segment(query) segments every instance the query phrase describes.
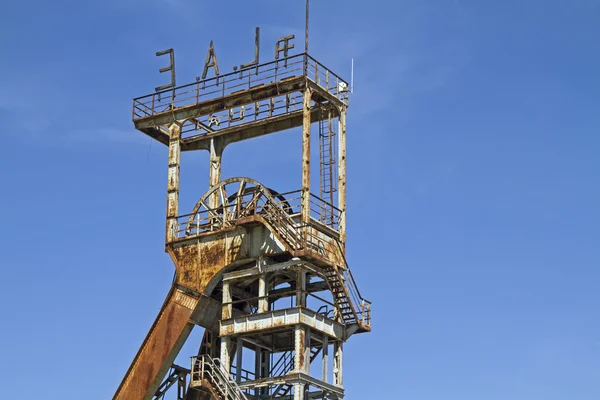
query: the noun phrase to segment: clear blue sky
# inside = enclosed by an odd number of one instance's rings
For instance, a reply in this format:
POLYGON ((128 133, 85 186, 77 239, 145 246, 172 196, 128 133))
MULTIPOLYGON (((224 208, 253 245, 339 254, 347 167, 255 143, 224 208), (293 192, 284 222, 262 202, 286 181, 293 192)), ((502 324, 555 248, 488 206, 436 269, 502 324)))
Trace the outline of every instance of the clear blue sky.
MULTIPOLYGON (((312 0, 311 53, 329 67, 348 78, 351 57, 355 58, 356 80, 348 121, 349 261, 363 293, 373 301, 373 333, 352 338, 345 353, 347 399, 468 400, 597 400, 600 396, 600 210, 600 137, 600 2, 591 0, 553 1, 404 1, 312 0)), ((130 98, 149 93, 167 80, 155 51, 174 46, 179 84, 188 82, 200 73, 210 39, 214 40, 222 72, 252 59, 254 26, 262 26, 262 61, 271 60, 276 38, 295 32, 302 47, 303 1, 200 1, 182 0, 28 1, 3 1, 0 13, 0 122, 2 129, 0 160, 2 230, 0 234, 0 377, 5 398, 110 399, 165 298, 172 276, 172 263, 163 251, 166 178, 166 149, 132 129, 130 98)), ((288 132, 226 149, 223 176, 248 175, 282 191, 299 187, 300 136, 288 132)), ((207 154, 196 153, 183 159, 182 209, 190 208, 207 187, 207 154)), ((186 346, 182 364, 196 350, 186 346)))

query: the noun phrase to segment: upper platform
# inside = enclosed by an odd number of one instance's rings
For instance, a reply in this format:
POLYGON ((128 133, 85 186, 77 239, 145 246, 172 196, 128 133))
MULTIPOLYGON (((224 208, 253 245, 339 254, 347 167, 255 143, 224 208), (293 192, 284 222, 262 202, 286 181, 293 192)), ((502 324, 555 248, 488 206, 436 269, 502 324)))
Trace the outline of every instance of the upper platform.
POLYGON ((133 100, 133 121, 137 129, 164 144, 168 144, 169 136, 166 128, 170 123, 183 121, 181 151, 209 149, 210 138, 221 137, 227 144, 295 127, 302 125, 304 91, 307 87, 312 89, 311 104, 311 121, 316 122, 326 118, 328 114, 321 111, 325 108, 336 108, 348 105, 348 83, 308 54, 299 54, 245 69, 139 97, 133 100))

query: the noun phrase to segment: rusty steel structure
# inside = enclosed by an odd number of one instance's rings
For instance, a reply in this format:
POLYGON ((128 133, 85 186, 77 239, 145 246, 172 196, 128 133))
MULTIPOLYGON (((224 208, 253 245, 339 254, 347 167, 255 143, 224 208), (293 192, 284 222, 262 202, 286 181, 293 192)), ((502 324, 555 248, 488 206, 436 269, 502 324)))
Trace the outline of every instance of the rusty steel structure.
POLYGON ((255 65, 212 78, 205 78, 184 86, 164 88, 133 100, 133 120, 135 128, 168 147, 168 169, 165 247, 175 266, 175 279, 159 313, 113 398, 117 400, 163 399, 171 388, 177 388, 177 400, 224 399, 343 399, 343 345, 353 334, 371 331, 371 304, 361 296, 346 259, 346 117, 349 89, 344 80, 306 53, 255 65), (297 191, 279 193, 248 177, 221 178, 222 153, 227 145, 301 126, 302 136, 302 171, 300 187, 297 191), (204 149, 209 152, 209 187, 191 210, 179 210, 180 154, 204 149), (183 367, 172 364, 195 325, 204 327, 204 336, 189 366, 183 367), (320 178, 318 194, 313 193, 311 181, 311 141, 315 140, 311 128, 318 124, 320 178))

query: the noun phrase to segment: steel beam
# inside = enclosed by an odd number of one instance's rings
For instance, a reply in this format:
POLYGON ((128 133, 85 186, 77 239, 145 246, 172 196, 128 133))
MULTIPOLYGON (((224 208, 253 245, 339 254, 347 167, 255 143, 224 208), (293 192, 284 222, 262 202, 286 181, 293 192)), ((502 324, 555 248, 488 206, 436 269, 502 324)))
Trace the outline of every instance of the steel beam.
POLYGON ((178 211, 179 197, 180 165, 180 150, 181 130, 180 126, 176 124, 172 124, 169 128, 170 139, 169 140, 168 171, 167 200, 167 213, 166 236, 166 243, 176 239, 176 231, 178 211))

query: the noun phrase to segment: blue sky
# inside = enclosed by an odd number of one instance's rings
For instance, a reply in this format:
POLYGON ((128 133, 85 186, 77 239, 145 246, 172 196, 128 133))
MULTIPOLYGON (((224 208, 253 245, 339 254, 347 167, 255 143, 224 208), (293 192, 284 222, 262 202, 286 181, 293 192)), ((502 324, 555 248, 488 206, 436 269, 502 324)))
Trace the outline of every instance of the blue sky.
MULTIPOLYGON (((595 1, 403 1, 313 0, 311 23, 311 54, 342 76, 349 77, 351 57, 356 61, 355 89, 348 118, 348 258, 363 295, 373 301, 373 333, 351 338, 345 353, 347 399, 474 400, 597 400, 600 396, 600 255, 599 69, 600 3, 595 1)), ((0 236, 0 369, 5 397, 102 400, 111 398, 166 295, 174 271, 167 255, 163 253, 167 149, 132 129, 131 98, 149 93, 167 79, 156 71, 165 64, 153 52, 174 46, 179 84, 200 74, 210 39, 214 40, 222 72, 252 59, 254 26, 262 26, 261 60, 270 60, 277 37, 296 33, 298 49, 302 46, 303 2, 265 0, 227 3, 182 0, 36 1, 3 2, 0 14, 0 123, 3 127, 0 157, 2 232, 0 236)), ((281 191, 299 188, 300 136, 292 131, 226 149, 223 176, 247 175, 281 191)), ((190 208, 207 188, 207 154, 197 153, 183 157, 181 209, 190 208)), ((184 348, 182 363, 196 350, 194 345, 184 348)))

